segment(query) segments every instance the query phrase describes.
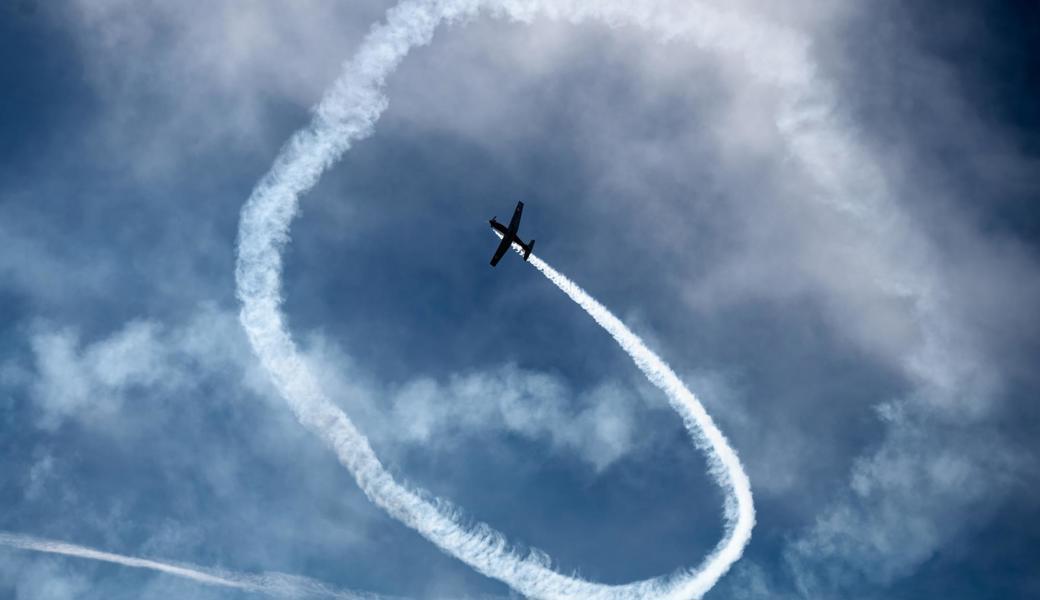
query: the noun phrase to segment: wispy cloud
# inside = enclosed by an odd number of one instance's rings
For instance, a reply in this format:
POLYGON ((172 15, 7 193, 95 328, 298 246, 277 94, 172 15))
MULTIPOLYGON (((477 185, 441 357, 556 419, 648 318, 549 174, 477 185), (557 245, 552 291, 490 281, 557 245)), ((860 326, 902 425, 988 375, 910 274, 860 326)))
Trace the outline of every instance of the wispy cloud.
MULTIPOLYGON (((910 26, 897 8, 741 1, 710 12, 720 17, 696 22, 697 5, 674 2, 561 4, 544 14, 536 1, 509 3, 522 21, 479 18, 441 33, 389 78, 389 126, 466 140, 503 164, 558 142, 586 188, 566 200, 617 248, 633 253, 634 273, 602 250, 604 239, 578 232, 555 241, 554 257, 582 264, 582 281, 655 279, 655 297, 617 294, 627 306, 661 306, 675 295, 684 305, 654 312, 655 326, 637 327, 685 368, 704 363, 739 374, 722 405, 705 382, 687 378, 741 449, 761 504, 800 521, 761 524, 789 540, 786 575, 769 572, 770 556, 737 572, 745 596, 780 594, 791 577, 806 592, 838 594, 868 581, 882 587, 908 574, 989 516, 1022 477, 1031 450, 1007 438, 1005 422, 1021 422, 1017 385, 1034 385, 1039 270, 1034 249, 989 219, 1001 192, 1037 190, 1029 159, 966 100, 954 69, 890 33, 910 26), (720 322, 752 313, 790 325, 790 340, 780 328, 720 322), (743 336, 715 353, 696 335, 714 327, 717 340, 743 336), (775 343, 786 360, 751 361, 775 343), (831 363, 820 364, 828 353, 841 354, 840 377, 831 363), (761 374, 781 364, 789 376, 761 374), (604 16, 609 28, 579 19, 604 16)), ((87 81, 102 101, 95 120, 78 124, 85 162, 101 157, 150 185, 132 193, 148 199, 175 180, 210 176, 184 160, 202 150, 250 157, 251 178, 354 49, 385 3, 276 5, 135 3, 79 2, 64 14, 45 8, 73 33, 87 81)), ((227 209, 225 230, 208 231, 214 197, 183 204, 202 215, 183 228, 199 233, 198 245, 162 262, 125 244, 97 252, 64 229, 26 227, 25 213, 5 204, 0 270, 15 293, 49 321, 29 326, 31 357, 0 365, 0 383, 28 392, 41 425, 108 428, 137 403, 207 395, 197 376, 239 378, 256 398, 270 399, 232 316, 191 320, 162 313, 123 314, 97 331, 70 316, 84 299, 111 304, 129 265, 151 284, 142 303, 190 289, 179 276, 156 282, 150 273, 191 270, 202 254, 226 258, 213 278, 226 295, 233 207, 246 182, 218 191, 227 209)), ((305 336, 301 351, 329 391, 384 451, 453 444, 511 431, 602 470, 654 441, 638 435, 644 406, 631 400, 624 381, 582 382, 510 365, 397 381, 381 381, 349 364, 362 345, 305 336), (512 390, 481 403, 480 394, 502 387, 512 390)), ((49 493, 67 458, 41 450, 24 470, 25 497, 49 493)), ((6 197, 29 206, 29 192, 60 197, 48 187, 6 197)), ((146 224, 163 233, 179 224, 146 224)))

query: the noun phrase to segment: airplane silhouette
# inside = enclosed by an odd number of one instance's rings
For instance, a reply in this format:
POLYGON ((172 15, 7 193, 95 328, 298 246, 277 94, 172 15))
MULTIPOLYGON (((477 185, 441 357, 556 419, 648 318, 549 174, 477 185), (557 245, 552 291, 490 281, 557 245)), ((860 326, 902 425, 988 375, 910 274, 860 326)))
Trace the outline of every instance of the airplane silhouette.
POLYGON ((491 267, 495 267, 514 241, 522 248, 524 260, 527 261, 534 246, 535 240, 533 239, 526 244, 516 236, 523 210, 523 201, 517 203, 514 213, 507 227, 498 222, 494 216, 489 222, 491 227, 502 235, 502 239, 493 256, 490 262, 491 267))

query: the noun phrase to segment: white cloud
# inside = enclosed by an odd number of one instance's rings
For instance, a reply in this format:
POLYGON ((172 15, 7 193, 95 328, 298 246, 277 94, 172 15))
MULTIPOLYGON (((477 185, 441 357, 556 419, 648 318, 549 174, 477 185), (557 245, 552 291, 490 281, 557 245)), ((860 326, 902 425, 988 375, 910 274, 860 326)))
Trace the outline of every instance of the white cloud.
MULTIPOLYGON (((893 576, 917 564, 953 535, 967 508, 1001 494, 1002 485, 980 485, 1015 469, 1000 438, 986 432, 985 417, 993 410, 1004 368, 1030 373, 1034 362, 1016 350, 1036 333, 1039 271, 1030 251, 987 235, 954 205, 921 200, 964 193, 929 183, 905 183, 917 175, 900 171, 920 148, 885 146, 846 117, 844 134, 862 146, 860 157, 886 175, 889 205, 866 219, 815 201, 819 191, 793 164, 774 123, 778 100, 767 86, 750 83, 742 63, 691 53, 679 40, 665 45, 639 32, 536 22, 531 28, 481 22, 440 32, 435 43, 408 61, 394 80, 390 115, 416 126, 438 129, 479 143, 507 162, 511 143, 541 139, 539 93, 569 104, 595 197, 615 201, 635 232, 653 230, 658 235, 641 237, 684 284, 682 294, 688 310, 704 319, 741 303, 794 304, 822 311, 831 331, 873 359, 900 371, 916 389, 907 401, 930 407, 913 412, 913 423, 889 419, 886 438, 857 463, 834 503, 792 551, 803 567, 819 560, 858 562, 893 576), (586 68, 625 72, 636 89, 624 103, 559 78, 586 68), (667 96, 689 111, 689 120, 678 119, 665 139, 644 133, 639 120, 654 116, 667 96), (963 410, 991 445, 955 445, 946 435, 949 420, 963 410), (934 236, 932 219, 954 233, 945 239, 934 236), (950 494, 968 483, 968 505, 950 494), (680 182, 670 196, 664 181, 680 182), (589 67, 589 55, 608 64, 589 67)), ((131 107, 144 89, 172 105, 153 146, 139 140, 126 158, 144 171, 169 169, 193 143, 249 142, 269 135, 265 103, 275 100, 303 108, 315 100, 380 7, 329 3, 255 4, 243 15, 235 4, 108 2, 80 2, 73 18, 96 89, 115 106, 104 127, 119 144, 138 135, 131 107)), ((632 433, 638 407, 610 384, 585 392, 568 392, 565 381, 512 368, 400 383, 374 382, 351 366, 348 356, 311 344, 311 354, 350 409, 362 412, 386 440, 405 445, 436 444, 497 429, 540 439, 601 469, 638 446, 632 433), (365 404, 356 398, 383 398, 387 404, 365 404), (407 406, 413 419, 399 420, 407 406)), ((39 330, 32 339, 40 378, 33 392, 48 419, 94 418, 119 410, 137 387, 185 386, 218 355, 224 361, 246 360, 234 344, 217 344, 203 326, 183 331, 141 321, 103 341, 84 345, 70 329, 39 330)), ((795 438, 760 438, 767 452, 746 451, 753 482, 779 494, 798 490, 797 459, 818 451, 809 427, 795 438)), ((849 9, 835 4, 743 2, 739 4, 816 38, 821 53, 849 9)), ((44 265, 34 274, 10 258, 0 270, 46 291, 64 284, 44 265)), ((938 84, 920 102, 957 113, 950 123, 986 132, 977 120, 938 101, 957 93, 938 84)), ((846 169, 830 173, 839 189, 864 183, 849 155, 833 156, 846 169)), ((1005 164, 986 166, 995 172, 1022 171, 1014 155, 1005 164)), ((733 408, 728 416, 737 426, 756 417, 733 408)), ((991 142, 978 142, 979 156, 993 156, 991 142)), ((95 286, 104 276, 89 276, 79 283, 95 286)), ((849 63, 846 76, 855 78, 861 67, 849 63)))
POLYGON ((362 423, 366 434, 378 444, 388 444, 400 450, 411 447, 428 449, 449 448, 466 441, 492 438, 506 432, 546 443, 557 453, 576 456, 599 472, 620 458, 645 447, 647 442, 635 435, 643 412, 649 409, 634 391, 616 382, 604 382, 590 389, 576 391, 562 378, 508 364, 485 371, 465 373, 393 383, 376 383, 352 367, 353 361, 334 345, 318 337, 308 339, 307 357, 330 395, 362 423))
POLYGON ((89 137, 90 149, 148 182, 171 177, 191 154, 221 146, 228 151, 248 152, 280 143, 273 136, 281 135, 272 107, 298 106, 301 118, 336 74, 340 64, 384 7, 382 2, 262 1, 248 3, 191 1, 177 2, 114 0, 80 0, 47 11, 74 35, 87 80, 102 101, 89 137))
POLYGON ((788 549, 786 556, 805 595, 812 597, 862 579, 882 585, 909 574, 965 530, 972 531, 987 522, 999 505, 997 501, 1012 489, 1027 461, 1017 455, 993 432, 963 426, 936 427, 934 421, 915 415, 889 411, 889 427, 883 444, 856 462, 851 475, 850 493, 842 495, 842 500, 821 513, 814 526, 788 549))
MULTIPOLYGON (((35 373, 29 387, 33 398, 41 413, 41 424, 48 428, 56 427, 67 418, 102 426, 117 417, 124 403, 144 401, 194 389, 201 375, 214 373, 227 366, 227 359, 240 335, 236 330, 227 331, 236 323, 231 317, 211 309, 204 309, 182 328, 172 331, 153 321, 139 320, 131 321, 107 337, 85 345, 73 329, 38 325, 30 337, 35 373), (204 371, 194 371, 195 365, 203 367, 204 371)), ((244 354, 240 352, 235 358, 240 361, 244 354)))
MULTIPOLYGON (((491 370, 398 382, 377 382, 357 370, 350 356, 319 335, 309 337, 307 358, 317 366, 330 393, 365 423, 374 439, 403 449, 420 447, 431 450, 505 432, 545 442, 556 452, 577 457, 599 472, 618 459, 646 445, 635 433, 644 404, 634 391, 616 382, 604 382, 588 390, 574 391, 567 382, 555 376, 504 365, 491 370)), ((277 404, 261 374, 257 370, 234 315, 205 307, 185 323, 173 328, 150 321, 132 321, 102 339, 85 344, 71 329, 40 327, 31 335, 34 364, 27 382, 44 428, 53 429, 69 418, 102 429, 116 426, 125 403, 203 402, 201 382, 214 376, 223 377, 277 404)))

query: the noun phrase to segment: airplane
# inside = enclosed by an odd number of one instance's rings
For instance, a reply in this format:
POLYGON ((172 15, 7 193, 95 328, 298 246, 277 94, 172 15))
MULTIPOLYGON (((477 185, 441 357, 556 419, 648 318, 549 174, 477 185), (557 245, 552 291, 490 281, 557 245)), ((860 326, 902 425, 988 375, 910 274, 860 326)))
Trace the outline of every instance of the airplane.
POLYGON ((513 215, 507 227, 497 222, 496 218, 492 217, 489 222, 492 228, 502 235, 502 239, 493 256, 490 262, 491 267, 496 266, 501 258, 514 242, 518 244, 523 251, 523 257, 526 262, 534 248, 535 239, 526 244, 516 236, 521 218, 524 204, 520 201, 518 202, 513 215))

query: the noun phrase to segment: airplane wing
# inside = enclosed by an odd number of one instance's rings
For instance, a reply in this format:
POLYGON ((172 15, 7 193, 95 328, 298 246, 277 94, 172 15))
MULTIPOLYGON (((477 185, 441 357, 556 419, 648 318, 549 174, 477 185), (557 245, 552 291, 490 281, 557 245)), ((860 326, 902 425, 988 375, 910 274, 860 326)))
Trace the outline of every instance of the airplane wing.
POLYGON ((494 267, 509 249, 511 245, 509 237, 507 236, 502 239, 494 254, 489 264, 494 267))
POLYGON ((523 207, 524 206, 522 201, 518 202, 514 213, 508 226, 509 232, 514 234, 517 232, 522 215, 523 207))

